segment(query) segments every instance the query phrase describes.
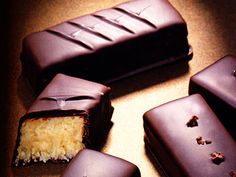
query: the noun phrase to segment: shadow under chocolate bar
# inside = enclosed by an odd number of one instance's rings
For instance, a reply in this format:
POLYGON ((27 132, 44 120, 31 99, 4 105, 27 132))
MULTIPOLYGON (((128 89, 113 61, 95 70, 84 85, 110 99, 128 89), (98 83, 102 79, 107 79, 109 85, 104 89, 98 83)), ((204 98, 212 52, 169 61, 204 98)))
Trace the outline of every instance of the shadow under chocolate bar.
POLYGON ((42 90, 55 74, 62 73, 98 82, 107 83, 121 79, 146 70, 182 59, 189 60, 192 55, 192 50, 188 43, 187 34, 188 36, 187 26, 183 18, 169 2, 164 0, 140 0, 138 1, 129 1, 114 7, 70 20, 42 31, 31 34, 23 40, 23 47, 21 57, 23 71, 29 79, 31 84, 36 91, 42 90))

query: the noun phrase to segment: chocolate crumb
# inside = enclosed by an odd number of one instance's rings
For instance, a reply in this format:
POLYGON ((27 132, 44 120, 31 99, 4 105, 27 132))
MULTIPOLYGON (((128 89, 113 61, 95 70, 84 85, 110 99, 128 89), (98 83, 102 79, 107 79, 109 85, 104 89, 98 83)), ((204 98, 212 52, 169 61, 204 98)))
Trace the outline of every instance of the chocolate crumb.
POLYGON ((224 161, 224 157, 223 153, 219 152, 214 152, 210 154, 211 156, 211 158, 212 162, 218 165, 224 161))
POLYGON ((197 144, 202 145, 204 145, 204 142, 202 137, 200 136, 196 138, 197 144))
POLYGON ((203 140, 202 136, 200 136, 196 138, 197 144, 202 145, 206 144, 210 144, 213 142, 209 140, 203 140))
POLYGON ((198 126, 198 122, 197 121, 199 118, 198 117, 194 115, 195 116, 192 116, 190 120, 185 124, 189 127, 191 127, 198 126))
POLYGON ((210 140, 205 140, 206 145, 207 144, 211 144, 213 142, 210 140))
POLYGON ((232 177, 236 177, 236 170, 234 170, 230 172, 229 175, 232 177))
POLYGON ((234 70, 233 71, 233 76, 236 77, 236 69, 234 70))

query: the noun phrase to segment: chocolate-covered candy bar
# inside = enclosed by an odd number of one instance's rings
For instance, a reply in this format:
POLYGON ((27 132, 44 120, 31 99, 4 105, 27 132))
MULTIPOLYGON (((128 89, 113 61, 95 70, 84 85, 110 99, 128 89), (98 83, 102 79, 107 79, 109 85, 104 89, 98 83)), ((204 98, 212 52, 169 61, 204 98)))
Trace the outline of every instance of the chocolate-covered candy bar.
POLYGON ((158 66, 181 59, 190 59, 192 52, 189 46, 187 38, 188 33, 186 24, 181 16, 172 6, 167 0, 141 0, 137 1, 133 0, 116 6, 112 8, 100 11, 73 19, 42 31, 31 34, 23 40, 23 48, 21 56, 23 70, 33 86, 37 90, 42 89, 49 80, 58 72, 94 81, 106 83, 158 66))
POLYGON ((236 137, 235 125, 236 109, 236 57, 229 55, 220 59, 211 65, 199 72, 194 75, 190 78, 189 90, 189 94, 199 93, 202 95, 209 105, 217 115, 228 130, 232 134, 235 139, 236 137))
POLYGON ((83 149, 73 159, 63 173, 61 177, 114 177, 141 177, 140 172, 137 166, 127 161, 120 158, 103 153, 92 150, 87 149, 83 149))
POLYGON ((113 110, 109 96, 110 88, 100 84, 81 79, 68 76, 61 74, 57 74, 53 80, 49 84, 37 98, 28 111, 20 120, 16 148, 13 163, 15 166, 28 164, 32 162, 63 161, 68 161, 75 156, 78 151, 86 147, 91 147, 96 148, 99 143, 103 140, 111 123, 111 117, 113 110))
POLYGON ((197 94, 194 94, 159 106, 148 111, 144 115, 145 142, 148 153, 153 155, 154 159, 162 166, 167 175, 171 176, 180 177, 215 177, 230 176, 230 173, 236 169, 236 143, 218 119, 201 95, 197 94))

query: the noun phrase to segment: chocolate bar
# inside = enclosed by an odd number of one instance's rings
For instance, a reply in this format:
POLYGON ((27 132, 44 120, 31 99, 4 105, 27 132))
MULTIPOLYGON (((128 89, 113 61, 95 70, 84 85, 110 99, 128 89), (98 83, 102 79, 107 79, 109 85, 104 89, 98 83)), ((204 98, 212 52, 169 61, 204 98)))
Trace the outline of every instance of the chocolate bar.
POLYGON ((189 94, 198 93, 202 95, 209 105, 217 115, 218 117, 228 130, 235 139, 236 139, 235 123, 234 118, 236 115, 236 57, 231 55, 227 55, 194 75, 190 78, 189 89, 189 94))
POLYGON ((99 11, 94 13, 69 20, 45 30, 28 35, 23 41, 21 58, 23 70, 35 90, 41 90, 51 79, 57 73, 61 73, 103 83, 108 83, 154 67, 173 62, 180 59, 185 59, 182 61, 188 61, 192 55, 192 50, 188 43, 187 34, 188 36, 187 26, 183 18, 172 6, 167 0, 141 0, 137 1, 133 0, 108 9, 99 11))
POLYGON ((218 119, 201 95, 197 94, 193 95, 169 102, 154 108, 146 112, 144 116, 145 143, 147 151, 150 156, 163 170, 168 176, 183 177, 211 177, 230 176, 230 173, 236 169, 236 143, 218 119))
POLYGON ((139 169, 137 166, 123 159, 113 156, 100 152, 92 150, 86 149, 82 149, 77 155, 70 163, 61 176, 62 177, 141 177, 139 169))
POLYGON ((15 166, 29 164, 32 162, 63 161, 68 161, 76 155, 79 150, 88 147, 97 148, 99 144, 105 137, 111 124, 111 117, 113 110, 109 96, 110 88, 100 84, 81 79, 68 76, 61 74, 57 74, 53 80, 49 84, 37 98, 28 111, 20 120, 16 148, 13 163, 15 166))

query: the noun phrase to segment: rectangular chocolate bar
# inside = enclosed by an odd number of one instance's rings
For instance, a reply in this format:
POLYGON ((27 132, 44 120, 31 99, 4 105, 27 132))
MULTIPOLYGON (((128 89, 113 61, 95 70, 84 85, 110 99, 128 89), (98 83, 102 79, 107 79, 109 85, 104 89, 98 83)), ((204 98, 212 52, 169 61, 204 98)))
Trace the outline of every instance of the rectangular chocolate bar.
POLYGON ((161 164, 167 175, 177 177, 221 177, 226 176, 230 177, 236 170, 236 143, 229 134, 205 101, 202 96, 198 94, 194 94, 159 106, 148 111, 144 115, 145 143, 149 153, 150 151, 156 161, 161 164))
POLYGON ((76 155, 65 170, 61 176, 62 177, 141 177, 140 172, 138 167, 132 163, 120 158, 100 152, 99 152, 92 150, 87 149, 83 149, 76 155))
POLYGON ((209 105, 217 115, 228 130, 236 140, 235 122, 236 112, 236 57, 231 55, 227 55, 194 75, 190 78, 189 89, 189 94, 193 94, 198 93, 202 95, 209 105))
POLYGON ((113 110, 109 96, 110 88, 100 84, 81 79, 68 76, 61 74, 57 74, 53 80, 49 84, 37 98, 28 111, 20 120, 17 141, 13 163, 15 166, 28 164, 32 162, 62 161, 68 161, 76 155, 78 151, 86 147, 98 148, 104 141, 105 136, 111 125, 111 117, 113 110))
POLYGON ((42 31, 31 34, 24 39, 21 56, 23 71, 29 79, 33 87, 37 90, 42 89, 51 79, 57 73, 61 73, 103 83, 111 82, 154 67, 173 62, 180 59, 185 59, 184 62, 191 58, 192 51, 188 44, 187 35, 188 35, 187 26, 184 20, 178 12, 172 6, 167 0, 141 0, 137 1, 133 0, 108 9, 99 11, 91 14, 72 19, 42 31))

